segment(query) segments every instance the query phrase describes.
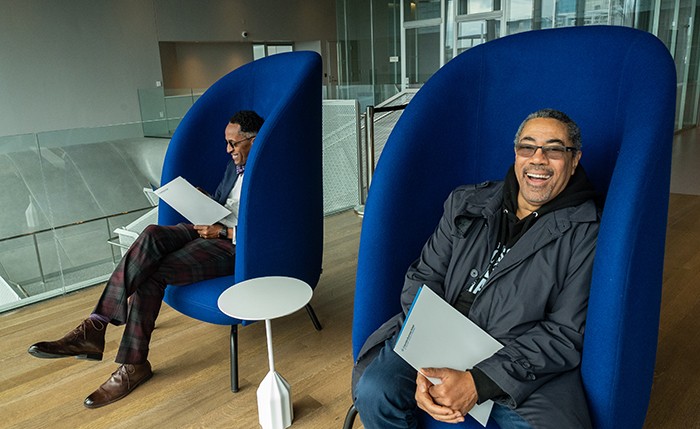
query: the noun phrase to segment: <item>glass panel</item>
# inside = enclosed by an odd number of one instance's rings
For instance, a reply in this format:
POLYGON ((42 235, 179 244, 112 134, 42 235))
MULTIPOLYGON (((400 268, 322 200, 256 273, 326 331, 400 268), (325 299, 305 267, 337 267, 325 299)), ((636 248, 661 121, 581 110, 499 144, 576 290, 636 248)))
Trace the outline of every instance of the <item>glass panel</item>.
POLYGON ((689 48, 689 57, 686 102, 683 121, 683 127, 688 127, 696 125, 698 121, 699 112, 700 92, 698 87, 700 84, 700 57, 699 53, 700 39, 700 32, 697 28, 697 21, 700 17, 700 8, 696 7, 694 12, 695 16, 692 22, 691 32, 692 34, 692 44, 689 48))
POLYGON ((362 111, 368 105, 376 105, 397 93, 401 85, 401 18, 400 0, 373 1, 365 0, 337 0, 336 7, 338 15, 338 97, 346 99, 356 99, 360 101, 362 111))
POLYGON ((535 9, 533 12, 534 19, 533 26, 536 29, 543 29, 552 28, 554 24, 555 18, 554 16, 555 10, 554 11, 555 0, 537 0, 533 3, 535 4, 535 9))
POLYGON ((165 94, 165 101, 167 120, 167 126, 169 135, 173 134, 182 119, 195 101, 193 90, 187 89, 168 89, 165 94))
POLYGON ((39 235, 39 251, 44 274, 46 281, 46 290, 52 290, 67 285, 73 285, 87 281, 92 283, 110 274, 115 266, 113 259, 112 249, 108 242, 112 234, 105 219, 69 226, 39 235))
POLYGON ((253 59, 256 60, 260 59, 264 57, 265 57, 265 45, 263 44, 254 44, 253 47, 253 59))
POLYGON ((608 24, 609 6, 610 8, 609 0, 590 0, 585 2, 584 25, 608 24))
POLYGON ((0 308, 4 307, 27 297, 34 293, 46 291, 37 249, 37 240, 33 233, 50 227, 50 216, 46 204, 46 189, 41 171, 41 160, 35 134, 26 134, 14 136, 0 137, 0 181, 4 190, 0 195, 0 271, 0 308))
POLYGON ((267 48, 267 54, 268 56, 286 52, 292 52, 293 50, 293 46, 291 45, 268 45, 267 48))
POLYGON ((507 34, 513 34, 530 30, 532 29, 533 0, 512 0, 510 3, 510 7, 508 10, 507 21, 506 26, 507 34))
POLYGON ((674 45, 673 37, 675 33, 675 0, 660 0, 661 2, 659 18, 659 25, 657 37, 663 42, 669 50, 673 49, 674 45))
POLYGON ((682 114, 681 110, 684 87, 685 64, 684 64, 687 30, 684 25, 679 25, 678 20, 678 12, 685 8, 681 5, 686 4, 686 0, 681 0, 679 5, 673 0, 661 0, 661 8, 659 18, 659 31, 658 36, 665 44, 671 52, 674 58, 677 75, 676 114, 676 128, 678 128, 678 119, 682 114))
POLYGON ((500 0, 458 0, 458 14, 460 15, 480 13, 487 12, 491 12, 495 10, 500 10, 500 0))
POLYGON ((440 33, 439 26, 432 26, 406 30, 406 65, 408 82, 407 83, 408 87, 420 87, 440 66, 440 33))
POLYGON ((577 0, 557 0, 556 3, 556 10, 555 27, 564 27, 573 26, 577 25, 577 0))
POLYGON ((445 37, 444 44, 445 58, 445 62, 449 61, 453 57, 454 53, 455 25, 455 17, 453 11, 453 0, 447 0, 445 3, 446 10, 445 11, 445 37))
POLYGON ((143 123, 143 132, 145 136, 160 137, 169 137, 171 134, 168 129, 166 115, 166 110, 164 92, 163 87, 156 88, 138 89, 138 93, 141 116, 143 123))
MULTIPOLYGON (((36 295, 45 292, 46 290, 40 257, 37 251, 38 239, 33 235, 19 237, 0 241, 0 277, 17 295, 21 299, 36 295)), ((0 305, 7 304, 4 302, 0 302, 0 305)))
POLYGON ((408 22, 409 21, 423 20, 428 19, 439 18, 441 17, 440 10, 440 0, 416 0, 412 1, 404 0, 404 20, 408 22))
POLYGON ((457 48, 458 54, 462 52, 485 42, 496 39, 500 33, 500 20, 493 19, 491 20, 484 20, 461 22, 458 25, 459 30, 457 40, 457 48))
POLYGON ((400 60, 401 50, 400 35, 401 31, 400 4, 398 0, 385 2, 373 1, 373 34, 374 38, 372 48, 374 63, 374 95, 375 105, 380 103, 393 96, 400 90, 401 74, 401 64, 400 60))
POLYGON ((693 51, 692 41, 693 37, 693 0, 680 0, 677 34, 675 46, 674 58, 676 63, 677 76, 679 92, 677 102, 678 106, 677 111, 677 128, 681 128, 687 125, 694 125, 696 116, 695 113, 695 94, 696 86, 694 81, 697 79, 697 70, 691 70, 691 62, 693 51))
POLYGON ((625 25, 626 15, 626 9, 625 0, 610 0, 609 7, 609 20, 606 22, 611 25, 625 25))
POLYGON ((655 0, 641 0, 637 1, 631 0, 625 0, 623 8, 624 20, 623 25, 651 32, 653 23, 653 17, 655 0))
POLYGON ((5 192, 0 194, 0 269, 0 311, 62 294, 69 290, 98 283, 106 279, 122 255, 107 241, 115 235, 116 225, 139 216, 152 206, 142 189, 159 185, 164 156, 169 139, 144 137, 142 122, 115 126, 74 129, 0 138, 0 178, 5 192))

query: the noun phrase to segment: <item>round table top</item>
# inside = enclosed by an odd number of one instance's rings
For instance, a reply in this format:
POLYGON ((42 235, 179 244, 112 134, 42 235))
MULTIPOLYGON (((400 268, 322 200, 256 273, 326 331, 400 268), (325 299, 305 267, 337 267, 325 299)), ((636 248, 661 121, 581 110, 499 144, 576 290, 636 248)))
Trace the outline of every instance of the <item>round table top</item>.
POLYGON ((261 320, 277 318, 290 314, 305 306, 310 300, 312 296, 312 288, 305 282, 295 278, 279 276, 271 276, 251 279, 236 284, 223 291, 218 300, 218 307, 224 313, 232 317, 243 320, 261 320))

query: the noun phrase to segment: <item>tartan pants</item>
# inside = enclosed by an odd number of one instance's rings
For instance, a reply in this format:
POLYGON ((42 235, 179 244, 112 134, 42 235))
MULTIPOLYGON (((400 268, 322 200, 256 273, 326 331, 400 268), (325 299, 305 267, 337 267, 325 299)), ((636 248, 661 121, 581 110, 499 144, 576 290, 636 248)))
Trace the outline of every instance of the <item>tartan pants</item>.
POLYGON ((167 285, 186 287, 186 285, 199 281, 233 274, 235 262, 235 247, 230 239, 202 239, 191 224, 180 224, 173 226, 149 225, 138 237, 124 256, 110 277, 98 302, 94 312, 110 319, 110 323, 117 325, 126 324, 115 362, 119 363, 140 364, 146 361, 151 337, 167 285))

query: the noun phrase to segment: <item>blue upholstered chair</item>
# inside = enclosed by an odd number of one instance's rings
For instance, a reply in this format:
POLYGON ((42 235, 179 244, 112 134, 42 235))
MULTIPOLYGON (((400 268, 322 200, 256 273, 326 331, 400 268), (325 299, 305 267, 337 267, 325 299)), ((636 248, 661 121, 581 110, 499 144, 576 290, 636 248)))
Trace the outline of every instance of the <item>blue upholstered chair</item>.
MULTIPOLYGON (((530 112, 547 107, 564 111, 580 125, 583 135, 583 166, 605 201, 594 266, 581 370, 595 428, 642 428, 650 395, 656 352, 669 189, 675 96, 675 74, 673 61, 664 45, 651 34, 628 28, 591 26, 526 32, 498 39, 466 51, 441 68, 413 98, 394 129, 377 164, 366 205, 359 249, 353 327, 353 354, 355 358, 368 335, 391 316, 400 311, 399 297, 407 267, 417 256, 442 214, 442 203, 452 189, 461 184, 503 179, 514 159, 513 140, 518 125, 530 112)), ((457 426, 438 423, 423 413, 422 426, 428 428, 481 428, 472 418, 457 426)), ((354 419, 352 407, 347 420, 354 419)), ((492 420, 487 427, 498 427, 492 420)))
MULTIPOLYGON (((213 193, 230 159, 226 151, 224 130, 231 116, 238 110, 254 110, 265 119, 248 158, 239 214, 234 275, 200 282, 184 287, 167 286, 164 300, 167 304, 186 315, 205 322, 231 326, 231 384, 233 392, 238 391, 237 326, 246 322, 225 315, 218 309, 217 300, 222 291, 235 283, 261 276, 287 276, 300 279, 315 287, 321 274, 323 238, 321 84, 321 60, 319 55, 311 52, 296 52, 276 55, 247 64, 226 75, 209 88, 190 109, 176 130, 166 153, 161 184, 179 176, 213 193)), ((161 201, 159 208, 159 224, 169 225, 184 221, 183 217, 161 201)), ((306 306, 316 328, 320 327, 311 307, 306 306)))

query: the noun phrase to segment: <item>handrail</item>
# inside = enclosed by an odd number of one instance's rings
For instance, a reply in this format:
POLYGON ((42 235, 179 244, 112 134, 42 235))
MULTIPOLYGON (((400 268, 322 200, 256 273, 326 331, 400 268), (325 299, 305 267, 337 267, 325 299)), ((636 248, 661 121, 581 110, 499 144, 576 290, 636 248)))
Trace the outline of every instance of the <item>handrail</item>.
POLYGON ((8 237, 0 238, 0 243, 14 239, 31 236, 46 232, 62 229, 67 227, 79 225, 96 221, 108 219, 119 216, 124 215, 135 213, 141 211, 148 210, 154 208, 151 206, 147 206, 149 207, 140 208, 116 213, 102 216, 85 220, 82 220, 66 224, 20 234, 18 235, 8 237))
MULTIPOLYGON (((367 155, 358 164, 359 173, 358 176, 358 184, 360 191, 360 205, 355 208, 355 213, 359 216, 363 216, 364 212, 364 207, 374 172, 376 163, 375 156, 375 145, 374 124, 388 115, 375 119, 375 114, 380 113, 388 113, 403 110, 407 107, 407 104, 399 105, 388 105, 376 107, 372 105, 367 106, 365 115, 363 115, 365 128, 365 146, 364 151, 367 155), (363 170, 366 171, 366 185, 364 178, 363 170), (367 191, 363 192, 364 188, 367 191)), ((361 146, 358 150, 358 157, 361 157, 362 149, 361 146)))
MULTIPOLYGON (((42 283, 46 284, 46 275, 42 261, 37 238, 37 235, 46 232, 54 231, 73 226, 75 226, 97 221, 106 220, 108 229, 109 231, 109 219, 119 216, 152 209, 154 207, 150 206, 148 207, 140 208, 97 217, 85 220, 82 220, 66 224, 21 234, 9 237, 0 238, 0 243, 11 240, 26 237, 32 237, 33 243, 35 248, 36 260, 39 271, 39 277, 42 283)), ((29 296, 22 286, 14 281, 9 281, 14 285, 27 297, 29 296)))

